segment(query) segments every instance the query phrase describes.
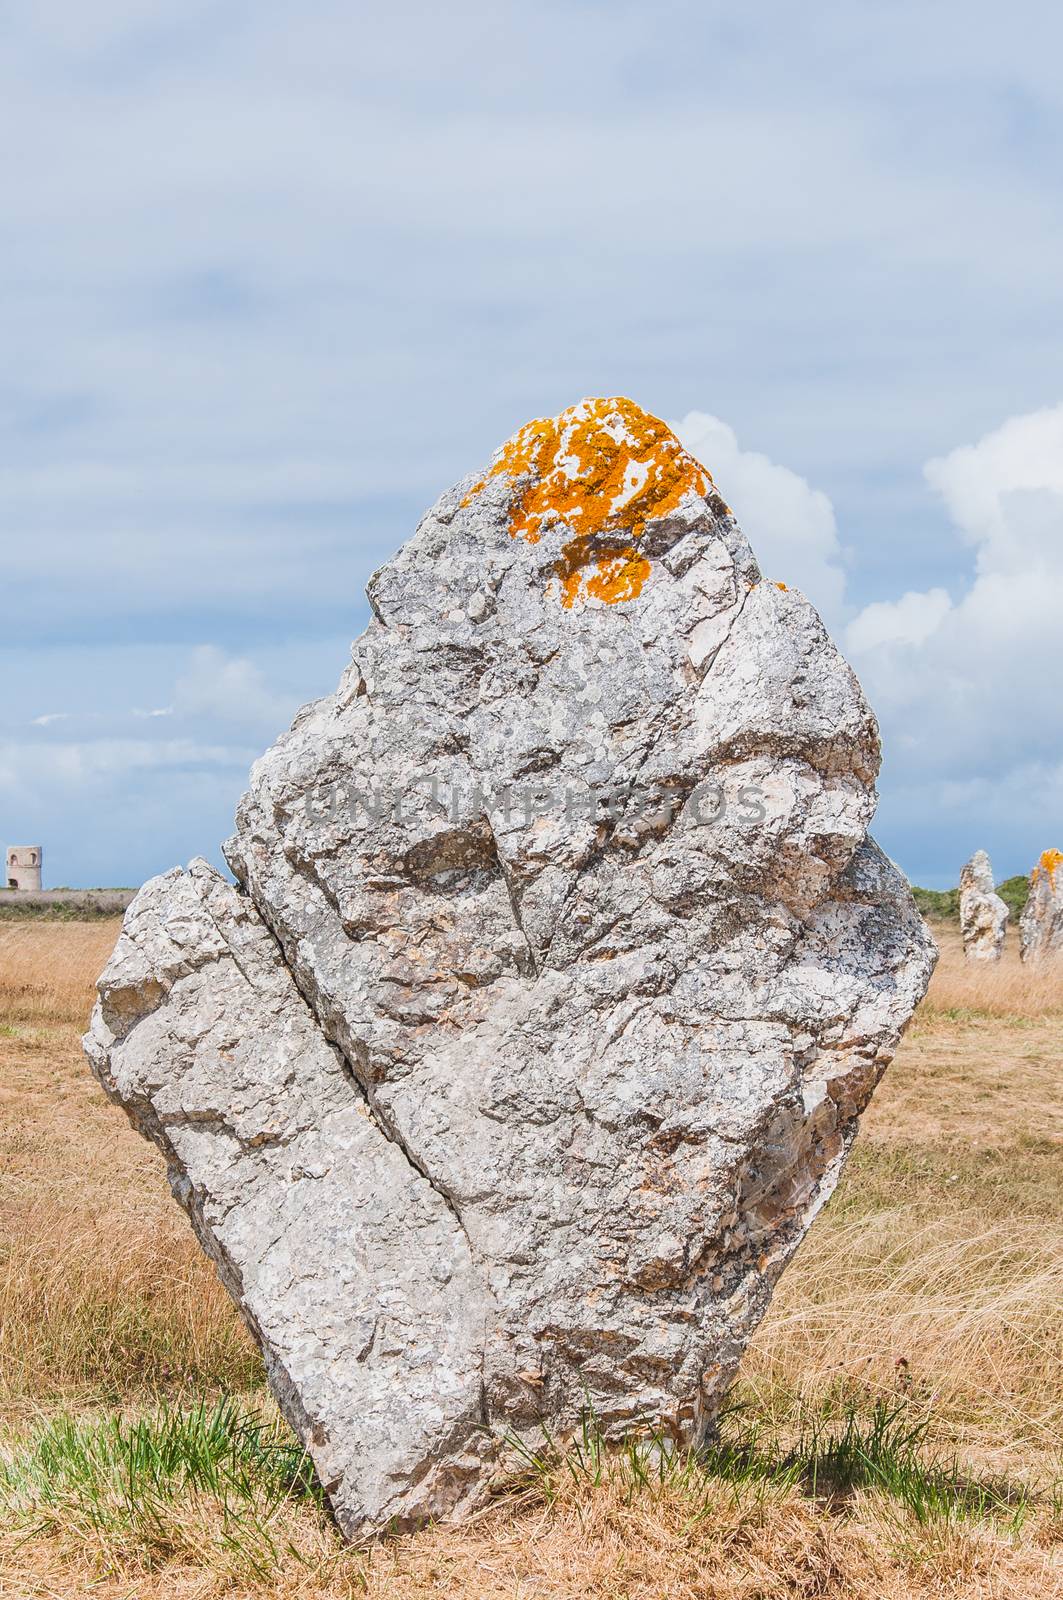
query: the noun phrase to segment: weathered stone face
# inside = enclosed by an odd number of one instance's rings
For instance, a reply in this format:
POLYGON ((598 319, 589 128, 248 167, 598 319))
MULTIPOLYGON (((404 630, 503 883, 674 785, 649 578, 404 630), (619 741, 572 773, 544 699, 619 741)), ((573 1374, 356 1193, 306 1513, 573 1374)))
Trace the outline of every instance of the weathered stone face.
POLYGON ((406 1516, 411 1499, 417 1516, 452 1510, 475 1479, 483 1446, 468 1424, 479 1408, 486 1295, 459 1221, 447 1203, 378 1129, 341 1055, 328 1044, 292 980, 277 945, 249 900, 202 860, 147 883, 133 904, 102 982, 86 1050, 103 1085, 168 1158, 172 1187, 263 1349, 271 1385, 288 1417, 311 1449, 317 1471, 347 1529, 406 1516), (408 1481, 414 1455, 427 1471, 414 1485, 408 1481))
POLYGON ((335 695, 309 706, 253 770, 227 853, 240 894, 199 864, 144 886, 102 985, 88 1050, 99 1077, 168 1153, 175 1190, 266 1350, 275 1389, 318 1462, 345 1532, 463 1508, 484 1492, 502 1432, 564 1431, 589 1401, 609 1431, 647 1420, 694 1440, 707 1428, 781 1271, 836 1183, 860 1114, 930 976, 935 951, 902 877, 868 837, 879 754, 876 724, 854 677, 802 596, 762 580, 751 551, 708 476, 661 424, 625 401, 593 401, 521 430, 487 470, 445 494, 368 588, 374 614, 335 695))
POLYGON ((1020 920, 1021 955, 1023 960, 1040 960, 1063 955, 1063 851, 1052 848, 1043 852, 1031 874, 1029 895, 1020 920))
POLYGON ((963 868, 960 877, 960 918, 965 957, 976 960, 999 960, 1002 953, 1009 912, 1007 904, 996 894, 990 859, 985 851, 978 850, 963 868))

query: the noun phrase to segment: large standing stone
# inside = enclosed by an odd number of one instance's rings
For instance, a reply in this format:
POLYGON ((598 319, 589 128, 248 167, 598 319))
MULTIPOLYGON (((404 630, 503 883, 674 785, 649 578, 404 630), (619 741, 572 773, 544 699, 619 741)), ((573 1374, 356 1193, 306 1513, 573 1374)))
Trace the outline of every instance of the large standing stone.
POLYGON ((961 871, 959 889, 960 921, 965 955, 968 959, 996 961, 1001 957, 1009 914, 1009 907, 996 892, 990 859, 984 850, 977 850, 961 871))
POLYGON ((761 578, 751 551, 707 474, 660 423, 625 400, 591 401, 521 429, 487 468, 445 494, 368 588, 374 615, 335 694, 307 707, 254 769, 227 852, 239 893, 199 863, 144 886, 104 979, 88 1049, 99 1076, 168 1155, 174 1188, 266 1351, 275 1390, 318 1464, 346 1533, 465 1507, 484 1494, 501 1435, 571 1427, 588 1401, 611 1433, 648 1420, 689 1441, 707 1429, 780 1273, 836 1183, 862 1111, 928 981, 935 950, 901 875, 867 836, 879 759, 877 728, 856 680, 802 596, 761 578))
POLYGON ((1031 872, 1029 895, 1020 919, 1021 956, 1023 960, 1038 960, 1063 954, 1063 851, 1054 848, 1044 851, 1031 872))

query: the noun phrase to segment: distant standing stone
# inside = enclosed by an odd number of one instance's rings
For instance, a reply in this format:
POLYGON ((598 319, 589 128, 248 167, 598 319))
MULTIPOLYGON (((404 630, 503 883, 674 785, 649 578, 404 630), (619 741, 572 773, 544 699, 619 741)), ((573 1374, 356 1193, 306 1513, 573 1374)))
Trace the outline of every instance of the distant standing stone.
POLYGON ((1020 920, 1021 955, 1025 962, 1063 953, 1063 851, 1052 848, 1043 852, 1031 874, 1029 896, 1020 920))
POLYGON ((1002 953, 1009 912, 1008 906, 996 892, 990 859, 984 850, 978 850, 962 869, 960 877, 960 919, 965 955, 968 959, 994 961, 999 960, 1002 953))

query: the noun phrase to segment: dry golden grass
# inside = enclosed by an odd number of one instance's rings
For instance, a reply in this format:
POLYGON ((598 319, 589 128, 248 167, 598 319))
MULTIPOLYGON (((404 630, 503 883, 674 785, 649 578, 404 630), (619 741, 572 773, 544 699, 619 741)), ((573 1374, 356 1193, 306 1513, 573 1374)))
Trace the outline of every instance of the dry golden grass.
POLYGON ((113 947, 122 921, 109 919, 82 923, 37 921, 0 923, 0 1022, 5 1025, 70 1023, 83 1029, 94 998, 94 983, 113 947))
POLYGON ((392 1539, 365 1551, 341 1551, 323 1522, 287 1512, 272 1527, 280 1551, 274 1573, 262 1580, 243 1574, 217 1542, 217 1514, 189 1503, 184 1516, 160 1531, 159 1564, 86 1559, 84 1542, 64 1535, 14 1545, 0 1537, 0 1595, 127 1600, 354 1600, 677 1600, 1061 1600, 1063 1576, 1051 1552, 1033 1540, 1013 1541, 978 1525, 912 1530, 872 1496, 858 1499, 843 1516, 828 1515, 812 1501, 773 1491, 737 1499, 725 1485, 693 1507, 683 1494, 649 1489, 634 1497, 610 1485, 576 1489, 549 1506, 531 1496, 511 1496, 461 1528, 437 1527, 392 1539))
POLYGON ((868 1112, 840 1189, 788 1270, 744 1363, 744 1380, 765 1404, 783 1405, 797 1389, 806 1395, 846 1381, 886 1389, 900 1381, 934 1397, 937 1414, 971 1455, 1009 1470, 1046 1472, 1059 1460, 1063 1431, 1063 995, 1052 973, 1024 971, 1012 950, 999 965, 964 963, 958 934, 936 930, 943 952, 931 988, 868 1112))
POLYGON ((94 982, 112 948, 120 922, 30 923, 0 926, 0 1414, 10 1417, 65 1402, 111 1401, 184 1383, 243 1387, 259 1379, 259 1359, 214 1274, 169 1195, 162 1160, 105 1100, 87 1070, 79 1043, 94 999, 94 982))
POLYGON ((1041 1020, 1063 1017, 1063 959, 1024 964, 1019 959, 1017 939, 1014 930, 1007 940, 1002 958, 997 964, 963 960, 959 931, 948 924, 934 927, 943 954, 920 1014, 922 1025, 971 1016, 1012 1020, 1022 1025, 1041 1020))
MULTIPOLYGON (((990 1523, 918 1526, 885 1499, 861 1494, 834 1512, 792 1491, 712 1488, 699 1504, 678 1488, 626 1494, 618 1483, 570 1485, 552 1505, 530 1491, 500 1501, 469 1526, 427 1529, 361 1552, 341 1551, 329 1526, 308 1504, 282 1504, 271 1525, 279 1553, 270 1573, 251 1577, 236 1558, 217 1504, 192 1497, 166 1514, 151 1541, 119 1550, 79 1526, 0 1532, 0 1595, 202 1600, 236 1595, 427 1600, 427 1596, 745 1600, 831 1595, 859 1600, 1039 1600, 1063 1596, 1059 1518, 1044 1498, 1060 1464, 1063 1274, 1063 992, 1054 973, 1023 971, 1011 953, 999 967, 966 967, 950 930, 931 992, 869 1112, 842 1185, 788 1272, 743 1367, 743 1397, 784 1425, 799 1403, 862 1390, 934 1396, 939 1435, 973 1463, 1035 1486, 1042 1501, 1018 1535, 990 1523)), ((28 924, 0 930, 0 1400, 12 1438, 55 1407, 143 1406, 159 1393, 250 1390, 261 1384, 259 1361, 168 1193, 160 1160, 98 1093, 81 1061, 77 1040, 117 924, 28 924)))

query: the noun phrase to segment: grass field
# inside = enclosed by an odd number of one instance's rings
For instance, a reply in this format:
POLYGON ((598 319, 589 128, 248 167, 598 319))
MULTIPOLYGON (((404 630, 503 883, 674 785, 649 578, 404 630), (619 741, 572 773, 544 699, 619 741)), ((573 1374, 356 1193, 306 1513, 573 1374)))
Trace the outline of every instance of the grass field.
POLYGON ((933 986, 869 1112, 842 1185, 787 1274, 747 1357, 721 1448, 706 1461, 663 1461, 644 1450, 605 1454, 590 1429, 572 1455, 519 1462, 500 1496, 471 1526, 427 1528, 357 1552, 339 1547, 304 1462, 268 1402, 259 1358, 167 1190, 161 1160, 105 1101, 84 1067, 77 1042, 118 924, 25 922, 0 929, 0 1596, 211 1599, 223 1595, 348 1596, 667 1600, 774 1600, 778 1597, 992 1597, 1037 1600, 1063 1593, 1063 978, 1021 969, 1010 950, 1000 967, 965 969, 953 928, 940 929, 943 955, 933 986))

